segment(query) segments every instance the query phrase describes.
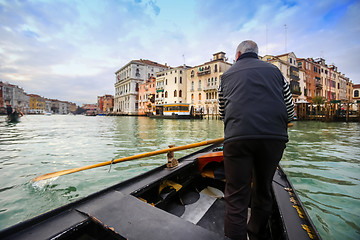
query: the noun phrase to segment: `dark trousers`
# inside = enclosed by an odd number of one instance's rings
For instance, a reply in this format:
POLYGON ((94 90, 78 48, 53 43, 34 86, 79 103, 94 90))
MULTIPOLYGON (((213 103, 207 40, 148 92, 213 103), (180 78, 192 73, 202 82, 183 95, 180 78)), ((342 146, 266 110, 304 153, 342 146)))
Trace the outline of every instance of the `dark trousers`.
POLYGON ((286 142, 277 140, 238 140, 240 141, 229 142, 224 144, 224 161, 226 181, 225 198, 226 206, 225 223, 225 235, 232 239, 246 239, 247 231, 250 239, 268 239, 267 224, 272 208, 271 184, 277 166, 282 157, 286 142), (250 199, 251 194, 251 217, 247 225, 247 216, 250 199), (253 177, 253 185, 251 189, 251 180, 253 177))

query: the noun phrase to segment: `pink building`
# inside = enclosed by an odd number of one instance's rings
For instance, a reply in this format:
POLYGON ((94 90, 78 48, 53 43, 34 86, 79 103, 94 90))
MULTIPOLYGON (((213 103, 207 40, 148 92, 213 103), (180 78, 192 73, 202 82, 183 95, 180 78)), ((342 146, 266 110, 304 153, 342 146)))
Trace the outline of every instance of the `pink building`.
POLYGON ((155 104, 156 84, 156 79, 155 77, 151 77, 148 79, 143 83, 139 85, 139 95, 138 99, 139 101, 139 105, 138 114, 141 115, 145 115, 151 113, 155 104))

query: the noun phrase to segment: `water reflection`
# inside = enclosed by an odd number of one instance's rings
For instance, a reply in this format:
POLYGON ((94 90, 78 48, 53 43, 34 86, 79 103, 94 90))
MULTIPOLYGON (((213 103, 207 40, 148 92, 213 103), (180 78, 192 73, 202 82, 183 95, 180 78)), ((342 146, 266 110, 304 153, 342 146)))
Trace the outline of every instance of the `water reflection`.
POLYGON ((334 123, 312 122, 296 122, 289 132, 290 138, 284 157, 281 163, 293 183, 309 214, 311 216, 321 235, 325 239, 337 239, 342 238, 351 239, 355 239, 360 237, 359 227, 353 223, 360 222, 360 212, 357 206, 360 202, 359 180, 360 152, 360 125, 357 123, 334 123))
MULTIPOLYGON (((223 122, 216 120, 186 120, 152 119, 144 117, 106 117, 60 116, 25 116, 17 125, 8 125, 0 116, 0 229, 65 204, 166 163, 166 154, 112 165, 110 173, 108 166, 75 173, 35 185, 29 182, 32 178, 46 173, 88 165, 151 151, 167 148, 171 144, 179 146, 216 138, 223 137, 223 122)), ((290 140, 285 151, 281 164, 287 173, 320 233, 323 239, 360 239, 359 225, 360 219, 360 193, 359 189, 360 181, 360 125, 356 123, 295 122, 294 127, 289 129, 290 140)), ((190 149, 175 153, 175 157, 179 158, 197 149, 190 149)))

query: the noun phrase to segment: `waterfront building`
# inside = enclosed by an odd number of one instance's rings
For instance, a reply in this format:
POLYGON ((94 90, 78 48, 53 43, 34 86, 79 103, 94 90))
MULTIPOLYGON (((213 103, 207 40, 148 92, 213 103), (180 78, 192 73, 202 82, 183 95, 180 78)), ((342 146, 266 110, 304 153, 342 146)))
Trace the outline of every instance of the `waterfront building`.
POLYGON ((59 114, 60 114, 64 115, 69 113, 69 108, 68 110, 69 104, 68 106, 67 102, 62 101, 58 101, 59 105, 59 114))
POLYGON ((12 107, 17 109, 21 111, 22 112, 27 113, 29 110, 29 98, 27 94, 25 93, 23 89, 15 85, 5 82, 5 83, 0 81, 0 111, 5 113, 4 110, 6 106, 7 101, 12 107))
POLYGON ((185 66, 180 66, 180 67, 168 69, 164 71, 157 73, 156 78, 156 89, 155 104, 158 105, 172 103, 186 103, 187 99, 186 100, 187 84, 187 73, 186 75, 187 67, 185 66))
POLYGON ((29 113, 36 114, 41 114, 45 113, 45 99, 42 97, 38 95, 34 94, 29 94, 30 102, 29 108, 30 107, 29 113))
POLYGON ((69 107, 69 112, 71 113, 75 113, 77 109, 77 105, 75 103, 69 102, 68 101, 69 107))
POLYGON ((321 96, 328 100, 329 100, 329 92, 330 94, 331 100, 347 101, 351 99, 351 89, 352 83, 349 78, 340 72, 339 72, 337 67, 333 64, 329 66, 325 63, 325 59, 318 58, 313 61, 320 66, 321 72, 321 81, 322 87, 321 96))
POLYGON ((93 116, 97 115, 97 105, 95 104, 83 104, 82 107, 82 109, 86 110, 85 111, 85 115, 93 116))
POLYGON ((152 76, 143 83, 139 85, 139 109, 138 114, 140 115, 144 115, 152 113, 155 105, 156 85, 156 77, 152 76))
POLYGON ((105 95, 103 96, 98 96, 97 99, 98 113, 109 113, 113 111, 114 103, 114 96, 112 95, 105 95))
POLYGON ((346 84, 346 98, 350 100, 351 102, 353 99, 353 93, 355 84, 354 86, 352 82, 353 81, 348 80, 346 84))
POLYGON ((191 104, 197 112, 201 112, 205 115, 218 115, 218 89, 221 79, 222 74, 230 68, 231 64, 227 62, 226 53, 222 52, 217 53, 213 54, 213 59, 200 65, 187 69, 187 103, 191 104))
POLYGON ((51 101, 51 112, 54 114, 59 114, 59 100, 53 99, 51 101))
POLYGON ((323 87, 324 79, 321 78, 321 73, 323 68, 311 58, 303 59, 305 58, 297 58, 298 66, 300 68, 304 70, 305 72, 305 82, 304 95, 306 98, 308 102, 312 102, 312 99, 316 96, 324 96, 323 93, 323 87))
POLYGON ((293 52, 275 56, 270 55, 266 55, 263 57, 259 57, 264 61, 266 61, 278 67, 281 72, 286 80, 289 84, 291 93, 292 93, 293 99, 295 103, 301 101, 305 101, 305 89, 306 73, 303 69, 299 68, 296 56, 293 52))
POLYGON ((339 84, 338 82, 339 95, 338 99, 341 100, 350 100, 347 95, 347 82, 349 82, 349 78, 347 78, 343 73, 342 75, 340 71, 339 76, 339 84))
POLYGON ((360 84, 354 84, 353 87, 352 96, 352 100, 354 100, 356 102, 360 103, 360 84))
POLYGON ((45 112, 48 113, 53 113, 51 109, 52 104, 52 100, 50 99, 45 98, 45 112))
POLYGON ((168 67, 167 64, 163 65, 153 61, 140 59, 141 60, 133 60, 128 63, 117 71, 115 72, 116 78, 115 87, 114 108, 114 112, 123 114, 134 115, 138 114, 139 101, 138 103, 139 84, 143 83, 147 79, 151 77, 155 77, 157 72, 165 71, 168 67))

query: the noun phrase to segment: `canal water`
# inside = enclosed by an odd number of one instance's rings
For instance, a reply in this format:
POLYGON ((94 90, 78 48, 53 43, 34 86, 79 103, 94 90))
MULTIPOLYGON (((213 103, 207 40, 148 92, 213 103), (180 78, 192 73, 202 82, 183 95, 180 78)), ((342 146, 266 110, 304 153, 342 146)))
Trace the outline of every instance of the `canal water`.
MULTIPOLYGON (((121 163, 111 166, 97 168, 59 177, 53 180, 41 181, 35 184, 30 182, 32 178, 46 173, 88 165, 128 156, 166 148, 171 144, 178 146, 223 137, 223 123, 218 120, 181 120, 151 119, 144 117, 95 117, 54 115, 50 116, 26 115, 17 124, 7 123, 5 116, 0 116, 0 229, 2 229, 110 186, 166 163, 166 155, 161 155, 149 158, 121 163)), ((290 141, 287 146, 281 164, 292 182, 323 239, 360 239, 360 123, 351 123, 294 122, 294 127, 289 129, 290 141)), ((177 158, 194 151, 194 148, 174 153, 177 158)))

